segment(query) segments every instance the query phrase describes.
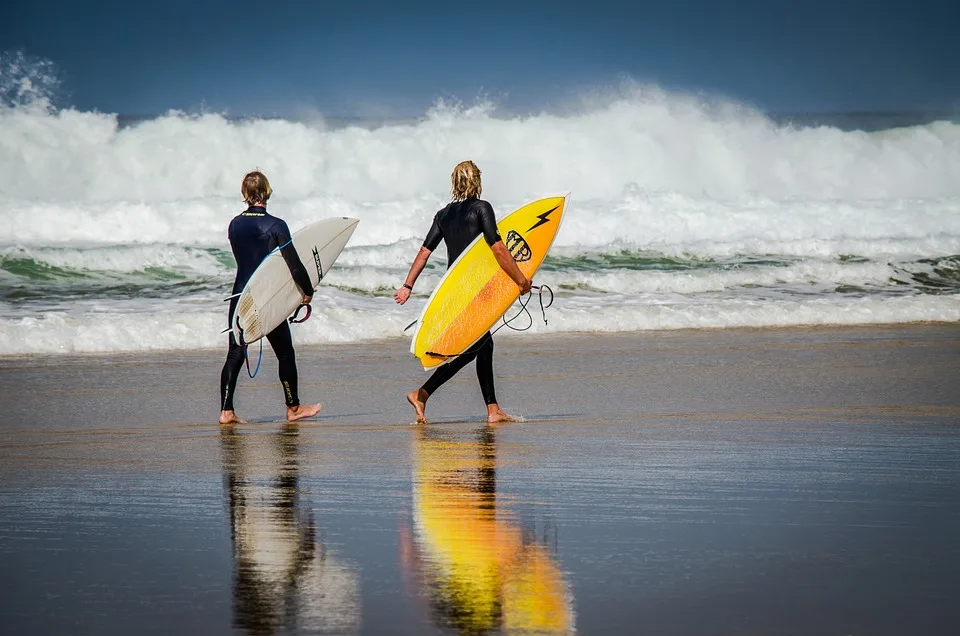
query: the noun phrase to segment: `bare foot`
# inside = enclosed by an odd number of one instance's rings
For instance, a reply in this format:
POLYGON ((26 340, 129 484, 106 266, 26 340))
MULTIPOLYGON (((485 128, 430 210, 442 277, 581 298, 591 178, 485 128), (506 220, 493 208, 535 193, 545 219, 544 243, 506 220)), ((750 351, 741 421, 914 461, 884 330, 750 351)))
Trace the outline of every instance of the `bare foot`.
POLYGON ((425 416, 425 404, 429 396, 423 388, 407 393, 406 400, 414 407, 416 415, 416 420, 418 424, 426 424, 428 423, 425 416))
POLYGON ((488 410, 487 423, 492 424, 507 422, 513 422, 522 421, 518 418, 508 414, 501 410, 497 404, 488 405, 488 410))
POLYGON ((219 419, 219 423, 224 426, 234 424, 239 424, 246 423, 245 421, 239 418, 233 410, 222 410, 219 419))
POLYGON ((319 413, 322 407, 322 404, 310 404, 308 405, 302 404, 295 407, 287 407, 287 421, 294 421, 313 416, 319 413))

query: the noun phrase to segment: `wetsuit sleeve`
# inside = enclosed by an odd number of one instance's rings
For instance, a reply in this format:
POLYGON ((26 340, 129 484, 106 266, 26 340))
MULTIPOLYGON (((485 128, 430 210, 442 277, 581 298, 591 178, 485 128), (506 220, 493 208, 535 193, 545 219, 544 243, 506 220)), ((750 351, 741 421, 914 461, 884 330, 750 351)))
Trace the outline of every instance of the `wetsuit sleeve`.
POLYGON ((492 207, 487 201, 481 201, 478 213, 481 229, 486 243, 491 246, 502 240, 497 227, 495 215, 492 207))
POLYGON ((439 223, 439 219, 440 211, 435 216, 431 227, 423 243, 423 246, 432 252, 436 250, 443 238, 443 235, 439 223))
POLYGON ((235 241, 235 237, 234 230, 236 222, 236 218, 231 220, 231 221, 228 227, 228 240, 235 255, 236 254, 235 241))
POLYGON ((309 275, 293 245, 290 233, 288 227, 284 221, 280 220, 273 226, 274 237, 280 247, 280 251, 289 269, 294 280, 305 296, 312 296, 314 290, 309 275))

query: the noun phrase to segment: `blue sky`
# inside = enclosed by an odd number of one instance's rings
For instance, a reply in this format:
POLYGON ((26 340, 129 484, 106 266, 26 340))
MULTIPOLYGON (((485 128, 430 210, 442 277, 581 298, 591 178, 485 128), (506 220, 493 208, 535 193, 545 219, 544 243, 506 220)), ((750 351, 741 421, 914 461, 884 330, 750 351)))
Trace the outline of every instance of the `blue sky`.
POLYGON ((731 97, 774 112, 960 108, 960 0, 809 0, 805 2, 782 0, 599 0, 539 2, 503 1, 396 2, 357 0, 351 2, 170 0, 158 3, 103 0, 13 0, 0 21, 1 48, 54 61, 61 75, 66 102, 79 108, 138 115, 204 108, 232 113, 293 115, 316 110, 328 115, 419 115, 439 97, 472 103, 482 93, 509 110, 528 111, 560 104, 582 92, 616 85, 622 79, 731 97))

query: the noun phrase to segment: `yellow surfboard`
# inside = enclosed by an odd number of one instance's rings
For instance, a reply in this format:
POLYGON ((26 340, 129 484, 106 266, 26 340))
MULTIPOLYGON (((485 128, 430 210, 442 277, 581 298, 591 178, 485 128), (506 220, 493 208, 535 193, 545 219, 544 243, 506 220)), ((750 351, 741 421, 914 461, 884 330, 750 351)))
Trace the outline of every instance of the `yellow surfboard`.
MULTIPOLYGON (((451 360, 471 347, 489 330, 519 296, 518 286, 501 268, 481 234, 453 263, 428 300, 421 314, 411 345, 411 352, 421 360, 424 370, 433 369, 451 360)), ((531 279, 542 263, 555 238, 564 214, 568 195, 535 200, 498 221, 498 228, 505 245, 526 277, 531 279)))

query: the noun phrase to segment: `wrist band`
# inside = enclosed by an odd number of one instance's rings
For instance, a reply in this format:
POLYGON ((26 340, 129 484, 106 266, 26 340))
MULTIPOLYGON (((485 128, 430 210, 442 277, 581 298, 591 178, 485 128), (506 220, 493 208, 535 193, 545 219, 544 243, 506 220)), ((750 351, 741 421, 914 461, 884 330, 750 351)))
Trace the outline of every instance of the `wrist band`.
POLYGON ((413 289, 414 288, 410 285, 405 283, 401 286, 408 289, 412 291, 413 289))

